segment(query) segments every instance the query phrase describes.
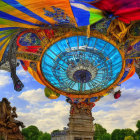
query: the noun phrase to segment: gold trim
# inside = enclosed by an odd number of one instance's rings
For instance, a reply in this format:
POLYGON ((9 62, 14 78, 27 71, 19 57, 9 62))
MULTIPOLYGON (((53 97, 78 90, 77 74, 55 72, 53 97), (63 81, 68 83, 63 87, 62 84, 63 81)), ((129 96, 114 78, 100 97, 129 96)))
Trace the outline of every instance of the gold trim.
MULTIPOLYGON (((134 54, 136 53, 134 53, 132 54, 127 56, 126 54, 126 59, 140 59, 140 57, 130 57, 134 54)), ((131 44, 130 46, 134 46, 136 43, 140 42, 140 39, 135 39, 131 44)))
POLYGON ((109 37, 110 35, 112 39, 117 40, 121 43, 123 42, 128 31, 130 27, 130 24, 129 26, 125 26, 127 25, 123 22, 117 19, 114 19, 109 26, 109 28, 107 30, 107 34, 109 37), (120 30, 118 30, 119 27, 120 30))
POLYGON ((139 39, 140 42, 140 36, 134 36, 130 34, 131 27, 138 22, 140 22, 140 21, 134 21, 130 26, 128 32, 128 36, 131 38, 135 39, 139 39))

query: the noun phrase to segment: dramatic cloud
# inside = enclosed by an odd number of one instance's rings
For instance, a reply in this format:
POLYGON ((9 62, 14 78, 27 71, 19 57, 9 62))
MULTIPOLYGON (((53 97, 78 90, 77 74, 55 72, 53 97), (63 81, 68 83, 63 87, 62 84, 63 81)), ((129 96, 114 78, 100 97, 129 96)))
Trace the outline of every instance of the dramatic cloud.
POLYGON ((111 100, 111 96, 105 97, 104 101, 102 98, 102 102, 96 104, 97 107, 102 106, 99 111, 96 112, 95 113, 93 108, 93 115, 95 118, 95 122, 98 123, 102 124, 109 132, 112 132, 113 129, 120 128, 130 128, 134 130, 136 130, 136 124, 137 120, 140 120, 140 113, 139 109, 140 105, 140 89, 123 89, 122 92, 122 97, 118 100, 111 103, 113 104, 108 104, 113 98, 113 96, 111 100))
POLYGON ((40 88, 36 90, 29 90, 22 93, 21 94, 19 97, 19 98, 27 101, 32 104, 35 104, 41 102, 48 100, 47 99, 44 94, 44 90, 40 88))
MULTIPOLYGON (((94 123, 99 123, 103 125, 108 131, 108 132, 112 132, 114 129, 119 128, 130 128, 134 130, 136 130, 136 126, 135 125, 138 119, 139 121, 140 119, 140 113, 139 109, 140 105, 140 90, 136 89, 122 89, 122 93, 123 91, 122 97, 118 100, 114 100, 112 95, 109 95, 103 98, 100 102, 96 103, 96 107, 93 110, 93 116, 95 119, 94 123)), ((63 129, 63 127, 67 126, 69 115, 69 110, 70 106, 64 101, 51 101, 44 98, 43 90, 41 89, 37 89, 39 90, 32 90, 25 92, 23 92, 19 97, 29 102, 29 105, 26 106, 27 110, 28 108, 28 112, 24 112, 20 110, 18 113, 19 117, 19 119, 23 121, 24 122, 26 126, 33 125, 37 125, 40 130, 50 132, 53 130, 58 129, 63 129), (41 102, 47 101, 43 104, 37 104, 35 103, 41 102)))
POLYGON ((47 103, 43 105, 45 106, 37 106, 35 107, 31 105, 31 107, 29 104, 30 111, 25 113, 21 112, 18 112, 19 117, 18 119, 24 122, 26 126, 26 127, 30 125, 34 125, 38 127, 41 130, 45 132, 51 132, 56 129, 63 129, 63 127, 67 125, 68 121, 69 111, 69 105, 64 101, 55 101, 51 103, 47 103))

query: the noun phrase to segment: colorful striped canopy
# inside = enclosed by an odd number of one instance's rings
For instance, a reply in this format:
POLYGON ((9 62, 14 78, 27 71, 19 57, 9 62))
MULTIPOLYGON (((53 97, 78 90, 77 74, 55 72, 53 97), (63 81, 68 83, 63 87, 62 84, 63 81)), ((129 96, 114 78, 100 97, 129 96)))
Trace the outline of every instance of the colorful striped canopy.
POLYGON ((64 24, 76 26, 76 27, 81 26, 85 26, 99 21, 103 18, 103 14, 104 10, 107 13, 112 14, 116 17, 125 22, 128 23, 135 20, 140 20, 140 4, 139 0, 105 0, 50 0, 35 0, 37 1, 29 0, 1 0, 0 3, 0 62, 4 56, 5 58, 6 52, 4 51, 8 50, 8 45, 11 39, 16 32, 21 28, 39 28, 43 27, 47 25, 57 25, 64 24))
MULTIPOLYGON (((140 20, 140 0, 0 0, 0 63, 2 63, 8 54, 9 47, 12 43, 14 37, 15 39, 17 35, 21 30, 30 29, 43 29, 50 26, 57 26, 59 29, 59 24, 62 28, 64 24, 65 25, 71 27, 75 27, 86 26, 101 22, 103 24, 105 24, 100 21, 107 20, 106 22, 110 24, 111 21, 116 18, 124 22, 121 23, 129 24, 134 21, 140 20), (108 21, 109 18, 109 23, 108 21)), ((129 72, 126 69, 124 76, 121 80, 122 82, 129 78, 133 75, 135 71, 135 69, 133 66, 129 72)), ((138 39, 139 34, 134 33, 136 29, 137 33, 139 28, 129 30, 132 37, 136 34, 138 39)), ((134 46, 135 52, 139 51, 138 50, 139 47, 134 46)), ((84 73, 87 74, 90 78, 90 74, 87 72, 84 73)), ((107 30, 109 25, 105 29, 107 30)), ((27 41, 22 43, 28 43, 27 41)), ((139 53, 136 53, 136 55, 139 55, 139 53)), ((38 80, 37 76, 33 76, 37 78, 38 80)), ((136 23, 138 26, 139 27, 138 23, 136 23)), ((131 57, 135 56, 132 55, 131 57)))
POLYGON ((0 0, 0 62, 4 56, 5 57, 6 53, 8 49, 8 45, 16 32, 22 28, 40 28, 48 25, 56 25, 65 24, 75 26, 84 26, 95 23, 103 18, 102 11, 89 4, 85 3, 91 1, 79 1, 59 0, 35 0, 37 1, 29 0, 0 0))

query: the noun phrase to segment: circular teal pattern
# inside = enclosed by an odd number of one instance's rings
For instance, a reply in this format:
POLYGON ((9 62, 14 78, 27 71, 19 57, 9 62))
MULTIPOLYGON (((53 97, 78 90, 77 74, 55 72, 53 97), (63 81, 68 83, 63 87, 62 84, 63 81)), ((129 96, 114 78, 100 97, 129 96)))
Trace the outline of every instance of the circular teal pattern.
POLYGON ((117 49, 116 47, 115 47, 111 44, 110 43, 98 38, 92 37, 88 38, 85 36, 72 36, 74 37, 69 37, 61 40, 57 42, 48 48, 45 52, 42 58, 41 66, 42 72, 46 80, 52 85, 56 88, 60 90, 68 93, 77 94, 89 94, 99 92, 107 88, 115 82, 115 81, 118 77, 121 71, 122 67, 122 59, 121 55, 117 49), (85 71, 83 73, 79 71, 85 71), (76 72, 78 71, 81 73, 76 72))

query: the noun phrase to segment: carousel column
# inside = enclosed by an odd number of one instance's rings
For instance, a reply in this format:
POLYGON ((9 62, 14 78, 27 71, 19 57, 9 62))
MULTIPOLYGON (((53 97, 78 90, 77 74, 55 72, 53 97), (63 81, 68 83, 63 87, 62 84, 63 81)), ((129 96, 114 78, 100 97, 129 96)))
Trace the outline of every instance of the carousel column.
POLYGON ((93 105, 94 107, 93 103, 87 103, 83 102, 81 103, 70 103, 71 105, 69 121, 68 126, 69 127, 68 134, 68 140, 93 140, 94 131, 94 127, 93 122, 94 118, 92 117, 92 113, 91 113, 93 105))

